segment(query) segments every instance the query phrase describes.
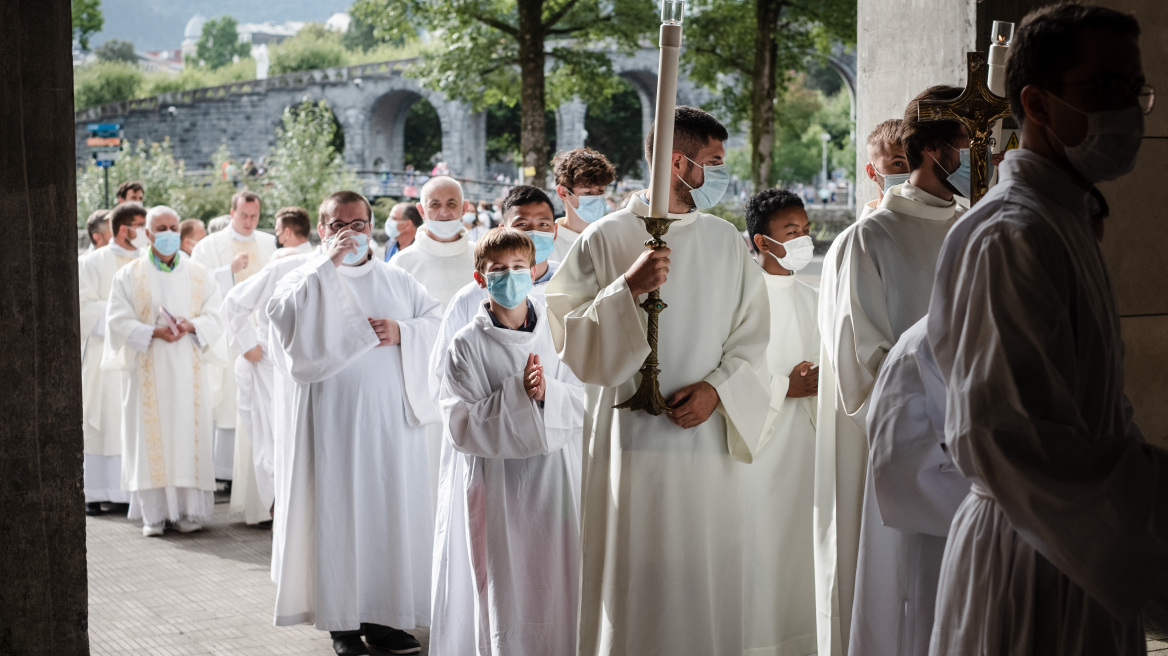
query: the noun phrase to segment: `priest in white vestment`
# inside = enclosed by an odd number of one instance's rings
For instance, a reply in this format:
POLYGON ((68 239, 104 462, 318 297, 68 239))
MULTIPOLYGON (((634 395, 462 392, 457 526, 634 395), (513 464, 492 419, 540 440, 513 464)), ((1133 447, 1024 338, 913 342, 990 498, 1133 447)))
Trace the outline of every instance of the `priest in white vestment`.
POLYGON ((571 151, 559 153, 552 162, 556 194, 564 205, 565 215, 556 221, 558 226, 555 239, 555 248, 551 258, 557 262, 562 261, 571 247, 588 226, 609 213, 605 193, 606 187, 614 181, 616 173, 615 168, 604 155, 590 148, 579 148, 571 151))
POLYGON ((819 654, 847 654, 851 628, 868 444, 865 437, 867 400, 884 357, 904 332, 927 312, 937 254, 949 229, 963 211, 955 197, 968 193, 968 152, 968 137, 960 124, 947 121, 920 122, 917 117, 917 101, 931 99, 943 100, 958 96, 960 89, 941 86, 923 92, 909 104, 900 131, 911 171, 909 180, 888 190, 878 209, 839 236, 824 268, 835 257, 839 268, 824 278, 832 287, 822 287, 820 325, 824 346, 816 443, 815 524, 819 654))
POLYGON ((443 491, 449 495, 440 498, 438 521, 447 525, 435 540, 435 575, 430 654, 437 656, 550 656, 575 654, 580 562, 579 496, 584 387, 557 357, 542 305, 527 298, 533 284, 536 249, 524 232, 502 227, 488 232, 476 244, 476 280, 490 294, 471 323, 457 332, 444 357, 440 400, 444 426, 443 491))
POLYGON ((764 368, 770 316, 762 276, 734 225, 702 211, 718 203, 729 180, 723 165, 725 130, 715 118, 699 109, 677 107, 671 173, 669 250, 645 251, 646 229, 637 215, 648 216, 649 205, 644 191, 633 195, 627 207, 596 222, 580 238, 547 287, 548 320, 561 358, 587 386, 583 479, 583 572, 579 631, 580 655, 733 654, 741 652, 743 619, 742 474, 757 453, 770 392, 764 368), (613 408, 637 390, 640 369, 650 351, 646 336, 646 315, 636 303, 658 285, 667 308, 660 316, 660 387, 672 411, 662 416, 613 408))
MULTIPOLYGON (((233 481, 231 493, 231 513, 243 516, 249 524, 269 519, 270 504, 265 506, 254 472, 251 441, 247 428, 238 421, 239 395, 249 393, 246 381, 242 393, 237 386, 236 358, 246 355, 231 350, 228 343, 219 346, 225 353, 229 366, 218 371, 220 400, 215 410, 216 433, 215 442, 215 473, 217 479, 233 481)), ((234 285, 241 283, 260 270, 276 250, 276 240, 272 235, 257 230, 261 208, 261 200, 255 193, 245 190, 235 194, 232 198, 229 224, 224 229, 210 234, 195 246, 191 259, 208 268, 214 276, 224 298, 234 285)), ((252 400, 244 398, 242 402, 248 406, 252 400)))
POLYGON ((267 308, 276 362, 295 383, 287 522, 277 526, 284 546, 277 579, 275 623, 280 626, 308 623, 332 632, 337 653, 359 653, 361 632, 370 644, 395 653, 417 653, 417 641, 403 630, 430 623, 430 564, 433 540, 433 513, 422 424, 437 421, 437 412, 427 391, 427 359, 440 318, 439 303, 405 272, 370 257, 371 210, 367 201, 356 192, 337 192, 324 200, 318 230, 328 252, 314 256, 280 280, 267 308))
POLYGON ((877 189, 877 198, 863 205, 858 218, 863 218, 877 209, 885 194, 891 187, 899 185, 908 180, 910 172, 908 162, 900 137, 902 119, 889 119, 877 125, 868 136, 866 147, 868 160, 864 170, 877 189))
POLYGON ((942 567, 930 654, 1144 654, 1146 646, 1144 615, 1163 628, 1168 620, 1168 452, 1145 443, 1124 392, 1124 352, 1113 284, 1098 242, 1108 205, 1094 185, 1121 177, 1134 168, 1152 98, 1144 92, 1136 19, 1131 15, 1100 7, 1061 5, 1034 12, 1023 20, 1011 47, 1007 87, 1013 113, 1022 127, 1021 148, 1009 151, 999 169, 999 183, 954 227, 941 253, 929 316, 928 337, 947 385, 946 442, 958 469, 972 481, 972 488, 953 520, 942 567), (1120 80, 1123 93, 1103 94, 1074 80, 1120 80), (1037 56, 1057 47, 1072 55, 1055 61, 1037 56))
MULTIPOLYGON (((424 226, 417 230, 411 247, 400 252, 389 261, 390 265, 403 269, 416 279, 429 294, 439 300, 443 313, 457 292, 472 280, 474 269, 473 243, 461 218, 465 212, 473 212, 473 205, 465 201, 460 183, 448 176, 436 176, 423 185, 417 209, 424 219, 424 226)), ((426 440, 432 494, 436 507, 442 437, 442 428, 439 422, 426 428, 426 440)))
POLYGON ((129 492, 122 488, 121 371, 101 368, 106 330, 107 305, 114 276, 119 269, 137 259, 142 253, 131 243, 140 231, 145 235, 146 210, 139 203, 126 203, 100 215, 105 223, 98 222, 98 235, 103 230, 113 235, 110 243, 94 250, 79 260, 79 301, 82 342, 82 368, 84 451, 84 490, 87 515, 102 514, 102 502, 129 503, 129 492))
POLYGON ((153 246, 131 263, 118 270, 111 285, 102 367, 122 371, 122 484, 131 494, 129 518, 142 518, 145 536, 161 536, 168 520, 181 532, 196 531, 213 514, 215 484, 212 463, 212 431, 211 384, 207 363, 211 354, 210 345, 221 339, 220 291, 209 271, 180 254, 179 220, 174 211, 160 205, 149 212, 145 233, 153 246))
POLYGON ((776 656, 813 654, 817 651, 812 516, 816 403, 820 341, 817 320, 817 292, 794 275, 811 261, 814 251, 807 214, 800 196, 784 189, 767 189, 748 199, 746 210, 747 229, 755 259, 763 270, 770 310, 770 339, 766 358, 771 378, 771 399, 759 453, 744 474, 744 654, 751 656, 776 656))
POLYGON ((307 211, 301 207, 291 206, 277 210, 275 221, 275 234, 276 242, 279 247, 270 257, 269 262, 283 258, 298 255, 305 255, 313 252, 314 248, 310 241, 311 220, 307 211))
POLYGON ((862 522, 857 576, 856 607, 861 609, 852 625, 851 653, 876 656, 927 656, 934 615, 938 579, 950 522, 969 490, 969 481, 958 471, 944 448, 945 386, 927 341, 927 316, 905 331, 886 357, 871 394, 867 418, 870 449, 862 522))

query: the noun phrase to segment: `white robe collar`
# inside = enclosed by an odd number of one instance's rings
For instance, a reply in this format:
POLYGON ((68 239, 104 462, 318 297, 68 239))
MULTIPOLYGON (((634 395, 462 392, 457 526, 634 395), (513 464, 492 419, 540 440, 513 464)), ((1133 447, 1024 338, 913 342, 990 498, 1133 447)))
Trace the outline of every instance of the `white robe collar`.
POLYGON ((140 253, 137 249, 127 249, 123 248, 116 243, 111 241, 107 246, 113 252, 115 256, 129 258, 137 257, 140 253))
MULTIPOLYGON (((536 324, 533 330, 529 332, 496 327, 492 321, 488 308, 488 302, 484 301, 479 307, 478 311, 473 320, 474 327, 504 346, 522 346, 531 344, 536 340, 542 328, 541 324, 545 321, 545 312, 541 303, 532 301, 531 306, 534 310, 536 317, 536 324)), ((530 296, 525 300, 530 300, 530 296)))
MULTIPOLYGON (((645 191, 638 191, 632 195, 626 205, 626 208, 633 212, 637 217, 649 217, 651 209, 649 204, 641 198, 645 191)), ((680 226, 692 223, 697 219, 699 212, 695 211, 691 211, 686 213, 680 214, 669 212, 667 218, 672 218, 678 220, 674 225, 680 226)))
POLYGON ((883 200, 879 205, 878 210, 888 210, 898 214, 902 214, 923 219, 940 221, 952 219, 960 210, 955 200, 945 201, 930 194, 906 181, 889 189, 885 194, 883 200))
POLYGON ((245 236, 234 230, 233 225, 229 223, 223 230, 231 236, 231 240, 243 242, 255 241, 255 230, 251 234, 245 236))
POLYGON ((471 242, 467 237, 467 232, 465 228, 461 231, 459 239, 452 242, 441 242, 434 240, 424 228, 417 229, 414 241, 412 245, 428 255, 439 257, 451 257, 459 255, 471 248, 471 242))
POLYGON ((792 287, 795 281, 796 275, 776 275, 764 272, 764 279, 768 289, 784 289, 792 287))
POLYGON ((376 258, 370 257, 363 264, 355 266, 349 266, 343 265, 336 267, 339 275, 350 278, 358 278, 366 276, 374 271, 376 258))

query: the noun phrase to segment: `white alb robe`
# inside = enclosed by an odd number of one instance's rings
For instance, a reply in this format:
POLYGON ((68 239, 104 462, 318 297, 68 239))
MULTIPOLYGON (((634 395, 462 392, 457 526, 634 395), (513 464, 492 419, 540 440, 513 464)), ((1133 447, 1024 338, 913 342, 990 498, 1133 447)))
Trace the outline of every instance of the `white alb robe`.
MULTIPOLYGON (((399 252, 388 263, 404 270, 414 277, 430 295, 439 300, 443 314, 456 293, 474 279, 474 244, 465 228, 461 231, 461 237, 454 242, 438 242, 431 238, 425 227, 417 229, 412 246, 399 252)), ((436 508, 442 441, 442 427, 440 422, 426 426, 426 442, 432 492, 436 508)))
MULTIPOLYGON (((208 346, 222 337, 219 290, 208 270, 180 255, 172 272, 159 271, 148 252, 117 272, 111 285, 102 368, 122 370, 123 488, 137 495, 142 491, 167 489, 187 499, 178 505, 186 510, 162 519, 206 519, 213 506, 213 495, 211 382, 207 364, 213 352, 208 346), (176 318, 187 318, 197 330, 173 343, 152 337, 155 326, 165 325, 159 308, 164 308, 176 318)), ((131 518, 137 514, 132 500, 131 518)), ((155 523, 148 510, 147 523, 155 523)))
POLYGON ((430 572, 433 538, 433 515, 422 423, 438 419, 426 386, 428 357, 439 320, 439 303, 405 272, 373 259, 358 267, 337 267, 321 253, 280 279, 267 307, 276 362, 296 384, 292 409, 294 441, 289 453, 288 520, 277 527, 284 548, 277 577, 276 626, 313 623, 321 630, 355 630, 363 621, 406 629, 429 624, 430 572), (382 347, 367 319, 390 318, 400 323, 401 344, 382 347))
POLYGON ((950 522, 971 487, 944 450, 945 386, 927 340, 927 316, 905 331, 885 359, 872 392, 867 416, 870 447, 861 531, 856 594, 849 652, 853 656, 928 656, 938 579, 950 522))
POLYGON ((121 419, 121 371, 101 369, 106 327, 106 310, 113 278, 120 268, 134 261, 139 255, 138 250, 125 250, 112 241, 108 246, 90 251, 78 260, 79 284, 80 332, 82 339, 82 373, 84 433, 84 489, 87 502, 111 501, 117 503, 129 503, 129 493, 121 488, 121 460, 122 442, 121 419))
POLYGON ((1090 222, 1100 205, 1055 163, 1029 150, 1010 150, 999 168, 1000 181, 952 231, 942 251, 927 329, 939 369, 947 381, 946 442, 958 469, 972 481, 972 489, 953 520, 942 567, 930 654, 1037 653, 1065 656, 1144 653, 1146 638, 1141 613, 1145 612, 1162 627, 1168 625, 1168 452, 1144 443, 1124 392, 1124 354, 1112 282, 1090 222))
POLYGON ((311 241, 306 241, 294 247, 286 247, 278 248, 271 256, 268 261, 269 263, 281 259, 301 255, 306 255, 312 253, 315 248, 311 241))
POLYGON ((549 259, 559 262, 563 261, 571 247, 579 238, 581 234, 574 231, 563 225, 558 225, 556 236, 554 242, 554 249, 549 259))
POLYGON ((825 260, 821 290, 820 326, 824 349, 821 363, 816 465, 816 531, 817 609, 819 616, 819 648, 822 655, 847 653, 853 605, 868 448, 865 436, 867 402, 881 362, 903 332, 927 313, 937 256, 947 231, 964 210, 954 201, 944 201, 906 182, 887 191, 878 209, 839 235, 825 260))
POLYGON ((685 385, 705 380, 718 391, 721 401, 706 423, 684 430, 664 417, 612 408, 632 395, 638 386, 640 368, 647 354, 646 316, 629 290, 624 274, 643 251, 647 233, 634 212, 648 215, 648 203, 634 195, 628 207, 601 219, 586 231, 547 287, 548 322, 561 358, 587 386, 583 480, 583 576, 579 631, 580 655, 731 654, 741 651, 743 620, 741 463, 751 461, 758 447, 770 394, 765 371, 765 351, 769 333, 769 310, 762 275, 733 224, 699 211, 676 216, 665 239, 672 250, 671 272, 660 293, 669 307, 659 316, 660 389, 666 400, 685 385))
POLYGON ((575 656, 580 562, 579 500, 584 387, 557 357, 541 303, 532 302, 537 322, 531 333, 494 327, 484 301, 472 323, 459 330, 446 353, 440 398, 445 440, 453 448, 448 458, 445 446, 435 538, 433 612, 430 651, 434 656, 575 656), (539 355, 546 383, 544 402, 532 401, 524 391, 523 372, 529 355, 539 355))
POLYGON ((766 357, 771 380, 771 398, 761 449, 743 476, 744 504, 744 559, 743 564, 745 633, 742 654, 752 656, 777 656, 814 654, 816 649, 815 581, 812 530, 812 499, 815 446, 815 397, 788 398, 790 372, 798 363, 819 359, 820 341, 817 320, 817 291, 795 277, 764 274, 770 310, 770 339, 766 357))

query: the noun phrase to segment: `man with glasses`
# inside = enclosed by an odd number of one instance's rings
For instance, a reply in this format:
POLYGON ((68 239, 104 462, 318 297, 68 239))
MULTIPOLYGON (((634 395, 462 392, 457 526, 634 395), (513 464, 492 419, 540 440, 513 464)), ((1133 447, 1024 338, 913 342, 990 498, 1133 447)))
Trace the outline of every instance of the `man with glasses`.
MULTIPOLYGON (((884 358, 901 334, 927 313, 937 255, 947 233, 964 210, 955 198, 969 195, 969 137, 961 123, 949 121, 919 121, 917 107, 923 101, 954 99, 962 90, 951 86, 933 86, 910 101, 901 124, 901 139, 908 162, 909 180, 887 190, 877 209, 843 236, 838 248, 840 266, 831 289, 821 289, 820 327, 823 343, 817 414, 815 520, 818 616, 832 619, 819 625, 819 653, 847 653, 849 638, 855 649, 878 643, 899 626, 901 603, 888 603, 887 586, 862 586, 863 572, 857 573, 858 560, 870 562, 874 572, 896 557, 883 535, 866 532, 861 539, 861 514, 876 511, 871 485, 865 485, 868 454, 866 427, 868 399, 884 358)), ((896 532, 875 522, 874 528, 896 532)))
POLYGON ((285 489, 277 492, 277 505, 287 493, 286 514, 277 509, 276 540, 280 547, 274 574, 278 586, 275 617, 277 626, 311 623, 332 634, 335 651, 342 656, 369 653, 361 635, 371 647, 394 654, 418 653, 419 642, 403 630, 429 624, 433 516, 423 424, 439 419, 427 391, 427 362, 440 319, 440 305, 408 273, 371 256, 371 207, 361 194, 345 190, 332 194, 320 205, 318 231, 323 248, 278 282, 266 310, 271 325, 269 343, 277 369, 294 384, 289 411, 294 415, 291 434, 276 436, 291 442, 276 478, 285 489))
POLYGON ((1145 650, 1144 614, 1160 626, 1168 625, 1168 453, 1144 443, 1124 391, 1124 355, 1113 288, 1098 242, 1108 206, 1095 185, 1127 174, 1135 165, 1154 92, 1145 85, 1138 42, 1140 27, 1134 16, 1099 7, 1063 3, 1038 10, 1024 18, 1011 46, 1005 86, 1013 114, 1022 127, 1021 147, 1006 154, 998 183, 953 230, 942 249, 928 320, 928 337, 947 388, 946 444, 955 464, 974 485, 954 517, 941 573, 931 654, 1046 653, 1074 656, 1090 654, 1142 654, 1145 650))

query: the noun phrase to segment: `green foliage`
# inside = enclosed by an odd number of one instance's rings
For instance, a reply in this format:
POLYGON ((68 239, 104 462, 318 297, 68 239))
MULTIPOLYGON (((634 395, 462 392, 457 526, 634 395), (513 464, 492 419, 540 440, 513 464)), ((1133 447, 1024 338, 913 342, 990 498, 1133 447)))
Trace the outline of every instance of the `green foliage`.
POLYGON ((335 134, 335 118, 326 101, 315 103, 306 101, 295 108, 287 108, 283 115, 281 127, 277 129, 277 142, 270 159, 270 169, 266 177, 272 186, 270 192, 265 193, 265 205, 276 208, 292 205, 310 209, 318 207, 323 198, 334 191, 342 189, 359 189, 359 183, 354 174, 346 169, 339 155, 332 144, 335 134))
POLYGON ((383 45, 389 45, 400 46, 411 40, 402 35, 391 37, 379 37, 376 33, 376 28, 375 24, 367 20, 362 16, 357 16, 350 12, 351 19, 349 28, 342 38, 342 43, 346 50, 356 52, 368 52, 383 45))
POLYGON ((104 19, 100 7, 100 0, 71 0, 71 13, 73 38, 77 39, 83 51, 89 51, 89 38, 101 30, 104 24, 104 19))
POLYGON ((437 111, 430 102, 423 98, 418 100, 409 108, 404 125, 404 164, 414 166, 416 170, 425 171, 432 167, 435 155, 441 151, 441 124, 437 111))
POLYGON ((231 16, 225 16, 220 18, 207 20, 204 24, 200 38, 197 44, 196 57, 201 64, 213 70, 217 69, 232 63, 235 57, 244 58, 250 54, 250 45, 239 41, 236 19, 231 16))
MULTIPOLYGON (((521 125, 521 117, 519 107, 502 103, 497 103, 486 108, 487 154, 487 163, 496 162, 517 163, 521 161, 520 133, 521 125)), ((546 110, 545 115, 546 139, 546 149, 549 156, 555 149, 556 116, 554 110, 546 110)))
POLYGON ((335 67, 347 64, 348 58, 342 43, 342 35, 331 32, 321 24, 309 23, 295 36, 271 47, 270 52, 271 60, 270 75, 281 75, 295 72, 335 67))
POLYGON ((132 42, 113 39, 95 48, 94 53, 99 62, 120 62, 135 65, 137 64, 137 57, 132 42))
POLYGON ((119 62, 99 62, 76 68, 74 74, 74 93, 75 105, 77 109, 132 99, 138 97, 143 84, 143 75, 136 67, 119 62))
MULTIPOLYGON (((110 170, 110 203, 115 202, 113 195, 117 185, 124 181, 136 180, 143 184, 145 192, 144 202, 147 206, 168 205, 183 214, 189 194, 188 182, 183 161, 175 159, 169 140, 148 145, 141 141, 128 144, 115 165, 110 170)), ((104 203, 104 172, 91 161, 77 174, 78 224, 80 227, 92 211, 103 208, 104 203)))
POLYGON ((841 167, 848 171, 850 180, 854 175, 855 147, 851 136, 853 129, 850 114, 850 101, 847 90, 842 89, 829 98, 818 91, 807 89, 802 77, 797 77, 784 91, 776 103, 776 137, 773 151, 772 184, 787 186, 797 182, 810 183, 820 171, 822 164, 822 134, 827 133, 832 137, 828 145, 829 169, 841 167))
POLYGON ((586 145, 604 154, 616 168, 618 180, 626 177, 641 178, 643 155, 642 113, 639 96, 630 83, 620 78, 619 83, 620 89, 607 100, 588 106, 585 121, 585 127, 587 132, 586 145))
POLYGON ((148 96, 229 84, 239 82, 255 80, 256 63, 249 57, 214 70, 188 63, 179 74, 160 72, 146 74, 141 95, 148 96))

